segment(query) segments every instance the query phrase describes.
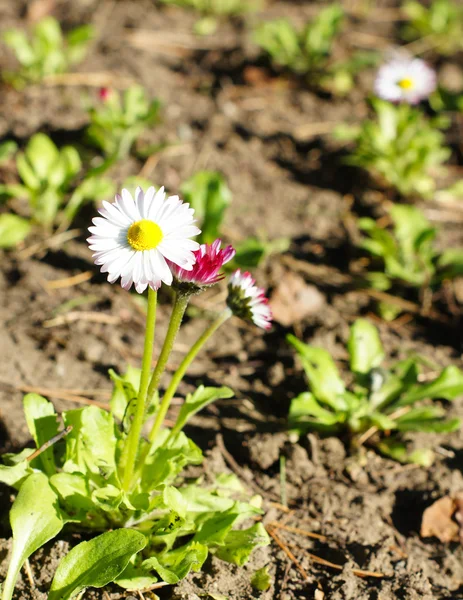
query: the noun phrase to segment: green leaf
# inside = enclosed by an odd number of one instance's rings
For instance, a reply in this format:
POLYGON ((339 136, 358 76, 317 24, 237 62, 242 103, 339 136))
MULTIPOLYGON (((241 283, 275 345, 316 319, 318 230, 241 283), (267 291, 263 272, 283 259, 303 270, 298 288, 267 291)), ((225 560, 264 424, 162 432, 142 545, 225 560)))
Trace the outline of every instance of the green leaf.
POLYGON ((76 595, 86 588, 91 587, 101 588, 115 580, 124 570, 132 557, 145 547, 147 540, 145 536, 137 531, 129 529, 119 529, 107 532, 87 542, 83 542, 73 548, 65 558, 60 562, 51 585, 48 600, 68 600, 76 595))
POLYGON ((148 570, 141 567, 136 567, 130 563, 126 568, 114 581, 115 584, 127 590, 143 590, 147 589, 157 582, 158 582, 158 578, 150 574, 148 570))
POLYGON ((25 185, 28 191, 37 191, 40 189, 41 183, 40 179, 34 171, 32 167, 23 153, 19 153, 16 158, 16 165, 18 173, 25 185))
POLYGON ((253 550, 259 546, 267 546, 270 542, 269 537, 262 523, 257 523, 247 529, 243 530, 234 530, 229 533, 224 541, 224 545, 218 548, 216 552, 216 556, 228 562, 241 566, 247 562, 253 550))
POLYGON ((233 397, 234 393, 230 388, 226 387, 217 388, 213 387, 205 387, 201 384, 193 394, 188 394, 183 404, 182 405, 174 427, 172 430, 172 436, 177 435, 183 428, 190 418, 203 408, 206 406, 219 399, 227 399, 233 397))
POLYGON ((11 140, 10 141, 6 141, 0 144, 0 165, 6 162, 14 155, 17 150, 17 143, 11 140))
POLYGON ((346 409, 346 403, 343 397, 345 391, 345 387, 333 360, 328 352, 323 349, 311 346, 303 343, 294 336, 290 334, 287 339, 293 346, 296 350, 301 360, 304 369, 307 375, 312 392, 316 399, 326 404, 335 410, 341 411, 346 409))
POLYGON ((195 209, 195 215, 199 222, 199 226, 202 230, 201 237, 201 242, 210 243, 221 236, 220 232, 225 212, 232 199, 232 194, 224 178, 220 173, 211 171, 202 171, 195 174, 182 185, 181 189, 185 202, 189 203, 191 207, 195 209))
POLYGON ((51 173, 54 166, 59 157, 59 152, 56 146, 49 137, 42 133, 39 133, 32 136, 25 150, 25 156, 32 168, 35 176, 41 181, 46 181, 51 173))
POLYGON ((30 232, 32 227, 31 223, 28 220, 13 214, 4 213, 0 215, 0 248, 8 249, 14 247, 25 239, 30 232))
POLYGON ((122 422, 126 419, 128 406, 135 405, 138 394, 139 385, 140 385, 141 370, 133 367, 129 365, 125 374, 120 376, 111 369, 109 372, 110 377, 113 382, 114 386, 110 402, 111 411, 115 418, 122 422))
POLYGON ((254 237, 250 237, 239 243, 236 248, 236 252, 233 263, 241 267, 251 268, 259 265, 265 255, 266 249, 265 243, 259 239, 254 237))
POLYGON ((6 45, 10 47, 14 52, 18 61, 25 66, 31 65, 34 62, 35 58, 34 52, 27 38, 26 34, 22 31, 14 29, 10 29, 5 31, 2 35, 2 39, 6 45))
POLYGON ((450 248, 445 250, 439 257, 437 262, 438 268, 442 270, 439 274, 440 279, 452 279, 463 275, 463 248, 450 248))
POLYGON ((66 426, 72 425, 73 429, 66 438, 66 461, 63 468, 68 472, 79 471, 83 473, 89 472, 101 477, 109 483, 115 483, 109 479, 116 476, 116 464, 115 460, 116 444, 115 427, 114 420, 111 414, 95 406, 89 406, 85 408, 64 412, 64 421, 66 426))
POLYGON ((148 568, 153 569, 157 572, 163 581, 170 584, 176 584, 187 575, 191 571, 199 571, 207 557, 208 553, 207 547, 197 542, 190 542, 190 543, 175 550, 166 553, 157 557, 153 556, 149 558, 142 563, 142 567, 146 569, 148 568))
POLYGON ((97 176, 92 176, 86 178, 74 191, 71 197, 67 203, 64 210, 64 215, 67 222, 70 224, 84 204, 106 198, 110 198, 114 196, 116 189, 114 182, 110 179, 97 176))
POLYGON ((272 579, 268 571, 268 567, 267 566, 260 569, 256 570, 251 579, 251 584, 253 588, 260 592, 266 591, 270 588, 272 583, 272 579))
POLYGON ((384 357, 384 352, 377 328, 368 321, 364 319, 357 319, 351 328, 350 335, 348 342, 348 349, 350 357, 350 367, 353 372, 364 375, 368 374, 372 369, 380 365, 384 357))
POLYGON ((377 444, 377 449, 386 456, 403 463, 408 463, 417 464, 424 467, 430 467, 434 460, 434 454, 432 450, 428 449, 418 449, 411 452, 408 451, 406 444, 400 442, 393 438, 386 439, 377 444))
POLYGON ((49 484, 46 476, 41 473, 33 473, 23 483, 10 512, 10 521, 13 534, 13 547, 7 574, 3 587, 2 600, 11 600, 18 574, 26 559, 38 549, 60 532, 64 524, 57 507, 57 498, 49 484))
POLYGON ((291 401, 288 419, 290 427, 302 433, 310 429, 316 429, 328 432, 336 429, 337 425, 342 423, 344 419, 342 414, 337 414, 322 407, 317 401, 313 394, 309 392, 304 392, 291 401))
POLYGON ((67 58, 70 64, 75 64, 80 62, 84 59, 89 43, 95 36, 95 28, 91 25, 83 25, 72 30, 66 37, 67 46, 66 53, 67 58))
POLYGON ((39 194, 35 208, 34 215, 34 220, 47 227, 52 225, 57 215, 61 203, 62 197, 61 193, 57 190, 51 187, 47 187, 44 191, 39 194))
POLYGON ((26 448, 18 454, 3 454, 2 458, 5 464, 0 464, 0 481, 14 488, 19 489, 24 480, 33 472, 30 462, 26 459, 35 451, 30 448, 26 448))
MULTIPOLYGON (((24 397, 23 403, 26 420, 28 428, 38 448, 57 435, 59 431, 57 417, 53 404, 43 397, 37 394, 31 393, 24 397)), ((34 463, 38 462, 42 463, 44 472, 50 477, 56 472, 56 468, 53 447, 50 447, 41 453, 34 463)))
POLYGON ((63 40, 61 29, 59 22, 53 16, 47 16, 37 23, 34 28, 35 35, 43 41, 50 48, 59 48, 63 40))
POLYGON ((397 424, 396 420, 392 419, 388 416, 378 411, 374 411, 370 416, 371 423, 375 426, 380 430, 385 431, 397 429, 397 424))
POLYGON ((242 517, 239 512, 237 512, 233 507, 228 511, 219 513, 206 521, 202 526, 200 531, 195 535, 194 540, 209 546, 222 546, 226 543, 226 539, 232 528, 242 517))
POLYGON ((445 412, 441 407, 433 406, 416 407, 396 419, 397 427, 398 431, 418 431, 425 432, 448 433, 458 430, 460 427, 460 419, 457 418, 448 420, 443 419, 445 412))
POLYGON ((79 473, 69 473, 62 472, 54 474, 50 479, 50 483, 58 495, 62 506, 71 514, 77 515, 81 513, 83 519, 86 512, 92 510, 94 506, 89 487, 88 482, 84 475, 79 473))
POLYGON ((191 440, 187 438, 184 433, 180 431, 175 437, 169 436, 167 429, 164 434, 168 439, 162 441, 158 447, 148 456, 143 464, 141 483, 141 487, 143 491, 151 491, 162 485, 169 485, 187 464, 202 464, 202 453, 198 446, 191 440))
POLYGON ((463 372, 457 367, 452 365, 445 368, 436 379, 426 384, 413 386, 409 391, 402 396, 396 406, 404 406, 409 405, 426 398, 440 398, 448 400, 453 400, 463 394, 463 372))

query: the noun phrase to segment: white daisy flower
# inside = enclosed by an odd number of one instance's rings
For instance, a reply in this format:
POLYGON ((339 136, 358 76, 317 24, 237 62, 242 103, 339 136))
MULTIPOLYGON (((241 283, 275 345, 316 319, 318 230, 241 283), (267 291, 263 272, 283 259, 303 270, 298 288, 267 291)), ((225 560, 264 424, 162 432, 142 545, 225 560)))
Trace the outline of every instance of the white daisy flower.
POLYGON ((377 95, 382 99, 394 102, 404 101, 410 104, 416 104, 425 99, 437 88, 436 75, 433 69, 426 64, 423 60, 404 55, 396 56, 379 68, 375 81, 374 87, 377 95))
POLYGON ((251 321, 256 325, 267 330, 271 327, 272 314, 264 289, 256 286, 254 278, 247 272, 242 273, 237 269, 230 278, 228 286, 228 293, 227 304, 235 316, 237 316, 245 320, 251 321))
POLYGON ((173 276, 166 259, 188 271, 192 269, 196 259, 193 251, 199 250, 199 244, 189 238, 201 232, 194 224, 194 210, 176 196, 167 197, 163 187, 156 192, 152 186, 145 193, 138 186, 134 199, 128 190, 123 189, 121 195, 116 195, 115 202, 111 203, 103 200, 103 207, 98 212, 103 216, 92 219, 94 226, 88 228, 92 235, 87 239, 90 249, 94 251, 93 257, 95 264, 101 265, 101 272, 108 273, 108 281, 113 284, 120 276, 122 287, 128 291, 133 283, 138 293, 142 293, 148 286, 155 290, 159 288, 162 282, 171 286, 173 276))

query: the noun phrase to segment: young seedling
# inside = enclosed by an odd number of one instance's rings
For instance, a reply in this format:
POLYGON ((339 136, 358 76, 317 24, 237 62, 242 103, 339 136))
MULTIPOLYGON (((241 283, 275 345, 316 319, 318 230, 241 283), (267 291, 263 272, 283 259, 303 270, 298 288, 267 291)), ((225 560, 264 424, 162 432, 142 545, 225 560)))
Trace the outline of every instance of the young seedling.
POLYGON ((444 55, 451 55, 463 49, 463 8, 461 4, 450 0, 433 0, 429 6, 415 0, 404 2, 403 11, 408 21, 402 30, 403 38, 408 41, 417 40, 423 43, 423 49, 430 48, 444 55))
POLYGON ((129 88, 122 94, 115 90, 101 90, 99 104, 90 110, 89 114, 91 122, 87 130, 87 135, 91 143, 101 150, 108 157, 120 160, 129 154, 133 145, 145 129, 159 122, 160 103, 158 99, 149 100, 144 89, 137 85, 129 88))
POLYGON ((297 351, 311 388, 291 401, 289 416, 289 426, 300 435, 312 429, 328 435, 348 434, 353 448, 367 441, 380 452, 402 462, 411 462, 427 466, 432 462, 433 454, 430 449, 420 449, 409 453, 402 437, 402 433, 415 431, 445 433, 457 430, 460 426, 460 418, 446 419, 446 408, 430 402, 435 399, 450 401, 463 394, 463 372, 455 366, 446 367, 439 375, 427 383, 420 383, 420 362, 418 358, 412 357, 394 364, 389 368, 383 366, 384 352, 377 329, 365 319, 358 319, 352 326, 347 348, 349 353, 352 384, 347 386, 341 377, 331 356, 326 350, 305 344, 292 335, 288 335, 288 340, 297 351))
POLYGON ((202 35, 207 35, 215 32, 218 25, 219 19, 240 16, 250 12, 259 10, 264 4, 264 0, 161 0, 162 4, 174 5, 195 10, 202 15, 195 25, 195 33, 202 35))
POLYGON ((255 41, 264 51, 268 53, 275 64, 288 68, 295 73, 304 75, 324 68, 329 58, 335 37, 340 31, 344 15, 343 9, 337 3, 322 10, 314 20, 306 24, 304 30, 300 33, 287 19, 280 19, 263 23, 256 29, 254 37, 255 41))
POLYGON ((353 140, 355 147, 345 162, 364 168, 386 185, 396 189, 399 194, 406 197, 418 196, 426 199, 432 197, 436 187, 435 177, 443 171, 443 164, 449 157, 451 153, 450 149, 444 146, 444 134, 439 130, 448 126, 448 120, 444 117, 426 118, 420 110, 404 103, 396 105, 379 99, 373 99, 371 103, 374 113, 374 119, 364 121, 360 127, 339 127, 334 134, 338 139, 353 140))
POLYGON ((360 247, 369 253, 374 263, 381 267, 381 271, 370 271, 366 278, 375 289, 388 290, 393 286, 414 288, 422 291, 422 297, 428 289, 432 293, 438 291, 444 281, 463 275, 463 248, 454 248, 440 252, 435 246, 436 230, 417 207, 404 205, 393 205, 389 211, 393 227, 391 232, 379 226, 372 218, 362 218, 357 221, 358 226, 367 236, 361 240, 360 247))
POLYGON ((21 68, 17 72, 3 73, 3 77, 16 87, 21 87, 27 84, 38 83, 48 76, 65 73, 74 65, 82 61, 85 55, 89 41, 95 36, 93 26, 87 25, 76 28, 66 35, 62 32, 60 24, 55 18, 47 16, 35 25, 30 37, 23 31, 16 29, 10 29, 5 31, 2 36, 3 42, 13 50, 21 68))
POLYGON ((220 268, 234 256, 233 247, 221 248, 220 240, 201 246, 192 239, 201 231, 194 225, 194 210, 179 200, 151 187, 145 193, 138 187, 134 198, 125 188, 112 204, 104 202, 88 240, 95 262, 114 284, 119 278, 126 291, 134 285, 139 295, 148 288, 146 328, 141 369, 129 368, 125 375, 110 374, 114 385, 109 411, 93 406, 66 411, 59 420, 51 401, 32 393, 23 398, 27 425, 39 452, 29 448, 16 455, 5 455, 0 470, 0 481, 20 490, 9 514, 13 532, 13 548, 1 600, 11 600, 18 572, 31 554, 68 525, 85 532, 88 540, 74 547, 59 565, 49 591, 50 600, 67 600, 88 587, 101 587, 111 582, 130 590, 149 588, 159 581, 174 585, 191 571, 199 570, 209 553, 241 567, 256 547, 267 545, 270 540, 261 521, 243 528, 244 522, 262 514, 259 498, 248 499, 236 476, 220 475, 206 486, 199 480, 185 481, 181 474, 186 466, 202 464, 202 450, 183 432, 187 423, 198 411, 217 400, 234 396, 229 387, 199 387, 185 398, 172 427, 166 427, 165 416, 190 364, 217 329, 233 315, 269 330, 272 318, 264 292, 247 273, 235 272, 229 280, 227 305, 190 348, 164 390, 159 386, 190 298, 223 278, 220 268), (157 291, 162 282, 175 290, 171 318, 154 370, 151 369, 156 319, 157 291), (150 434, 141 435, 146 425, 150 434))
POLYGON ((372 52, 363 52, 355 54, 347 60, 338 62, 333 60, 332 53, 334 42, 341 29, 344 18, 344 10, 337 3, 323 9, 313 21, 307 23, 303 30, 299 31, 289 20, 283 18, 263 23, 256 28, 254 35, 254 40, 270 57, 272 61, 276 66, 284 68, 300 76, 306 76, 309 84, 340 95, 347 93, 353 86, 355 75, 364 68, 375 65, 378 59, 377 54, 372 52))
POLYGON ((17 154, 16 161, 17 171, 22 183, 0 185, 0 197, 27 200, 29 216, 28 218, 9 213, 0 214, 0 232, 5 230, 6 235, 0 237, 0 246, 4 248, 12 248, 25 239, 34 225, 38 225, 47 231, 51 231, 56 226, 70 223, 84 203, 95 200, 101 194, 113 194, 113 183, 103 178, 88 176, 79 186, 75 187, 75 181, 82 168, 81 160, 78 151, 72 146, 65 146, 59 150, 49 137, 39 132, 30 139, 24 151, 17 154))

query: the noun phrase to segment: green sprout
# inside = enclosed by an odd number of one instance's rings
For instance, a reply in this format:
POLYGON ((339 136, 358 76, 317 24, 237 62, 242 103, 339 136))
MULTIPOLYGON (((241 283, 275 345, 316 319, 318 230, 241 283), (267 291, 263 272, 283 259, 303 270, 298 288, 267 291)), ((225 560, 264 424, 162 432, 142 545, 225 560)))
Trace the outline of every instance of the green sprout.
POLYGON ((298 74, 306 74, 325 67, 331 52, 335 37, 340 31, 344 15, 343 9, 339 5, 335 4, 322 10, 314 20, 306 24, 304 29, 301 33, 287 19, 279 19, 263 23, 256 29, 254 37, 257 44, 269 54, 275 64, 285 67, 298 74))
POLYGON ((413 357, 397 362, 389 368, 383 367, 384 351, 377 329, 365 319, 358 319, 352 326, 347 347, 349 355, 352 383, 348 388, 340 375, 331 355, 324 349, 305 344, 291 334, 287 339, 297 351, 311 388, 292 400, 289 415, 289 425, 299 436, 311 429, 326 434, 348 434, 354 447, 368 440, 370 444, 380 452, 402 462, 411 462, 428 466, 433 458, 432 450, 425 448, 409 453, 402 434, 408 432, 429 432, 444 433, 456 431, 460 426, 460 418, 446 419, 446 408, 430 401, 437 399, 450 401, 463 394, 463 372, 455 366, 446 367, 434 378, 426 383, 421 383, 419 359, 413 357))
MULTIPOLYGON (((83 204, 114 193, 114 184, 103 178, 88 176, 76 187, 75 182, 82 168, 80 156, 75 147, 67 146, 59 149, 49 137, 40 132, 31 137, 24 151, 16 155, 16 167, 21 183, 0 185, 0 199, 23 199, 27 201, 29 217, 25 217, 10 213, 0 214, 0 232, 5 231, 6 235, 0 236, 0 248, 11 248, 24 240, 36 224, 49 231, 55 226, 69 225, 83 204)), ((9 146, 10 156, 15 146, 9 146)))
POLYGON ((402 31, 403 38, 408 41, 415 40, 422 40, 442 55, 451 55, 463 49, 463 6, 450 0, 433 0, 429 6, 415 0, 411 0, 404 3, 403 10, 408 20, 402 31))
POLYGON ((251 579, 251 584, 254 589, 260 592, 266 591, 271 587, 272 583, 272 579, 268 571, 268 567, 265 566, 260 569, 256 570, 251 579))
POLYGON ((420 110, 405 104, 395 105, 379 99, 373 99, 371 103, 375 114, 374 120, 366 120, 360 127, 352 129, 341 127, 334 133, 338 138, 351 139, 355 144, 354 150, 347 160, 349 164, 362 167, 381 179, 388 185, 393 187, 403 196, 417 196, 425 198, 431 198, 436 188, 435 178, 443 169, 442 165, 450 156, 451 150, 444 146, 445 135, 439 130, 449 125, 447 119, 442 117, 427 119, 420 110))
POLYGON ((439 289, 444 281, 463 275, 463 248, 453 248, 440 252, 435 246, 436 230, 417 207, 404 205, 393 205, 390 210, 393 227, 392 231, 387 231, 370 218, 362 218, 358 220, 358 226, 367 235, 360 242, 359 246, 370 254, 374 263, 380 267, 382 271, 370 271, 366 277, 372 286, 381 290, 388 290, 395 285, 421 289, 429 289, 433 292, 439 289))
POLYGON ((201 19, 195 24, 195 33, 202 35, 206 35, 214 33, 217 27, 219 18, 240 16, 250 12, 256 11, 263 7, 264 0, 160 0, 164 4, 173 5, 186 8, 193 9, 202 15, 201 19))
POLYGON ((140 86, 136 85, 127 89, 122 95, 115 90, 109 90, 98 106, 93 108, 89 112, 91 122, 87 130, 87 135, 91 143, 102 151, 108 157, 120 159, 126 157, 130 152, 133 145, 145 129, 159 122, 160 103, 157 99, 149 100, 144 89, 140 86))
POLYGON ((21 87, 27 84, 40 82, 47 77, 67 72, 74 65, 82 61, 85 56, 89 41, 94 37, 94 28, 89 25, 79 27, 64 35, 58 21, 49 15, 35 25, 30 36, 18 29, 10 29, 5 31, 2 36, 3 42, 13 50, 21 68, 16 72, 3 74, 4 78, 16 87, 21 87))
MULTIPOLYGON (((201 171, 196 173, 181 185, 181 193, 184 199, 194 209, 201 232, 198 240, 202 243, 211 243, 217 238, 226 237, 222 228, 226 212, 232 200, 232 193, 225 179, 220 173, 213 171, 201 171)), ((272 254, 284 252, 289 246, 289 240, 282 238, 270 241, 256 237, 249 237, 235 245, 236 254, 233 260, 227 265, 227 269, 236 268, 249 268, 257 266, 272 254)))
POLYGON ((372 52, 358 52, 346 61, 334 62, 332 58, 333 45, 336 37, 340 32, 344 18, 344 12, 341 6, 336 3, 320 11, 315 19, 307 23, 301 32, 288 20, 283 18, 263 23, 256 28, 254 35, 254 40, 270 57, 274 64, 289 70, 297 75, 306 76, 311 85, 315 85, 337 94, 342 95, 350 91, 354 83, 354 77, 361 69, 377 64, 378 60, 377 54, 372 52))

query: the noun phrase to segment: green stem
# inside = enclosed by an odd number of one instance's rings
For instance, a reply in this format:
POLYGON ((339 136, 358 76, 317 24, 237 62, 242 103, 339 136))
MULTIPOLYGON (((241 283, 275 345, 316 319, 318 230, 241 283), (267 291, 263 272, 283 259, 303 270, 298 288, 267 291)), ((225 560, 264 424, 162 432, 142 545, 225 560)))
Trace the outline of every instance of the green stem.
POLYGON ((176 292, 174 303, 166 336, 155 368, 150 381, 147 394, 148 403, 150 402, 158 388, 161 377, 164 371, 174 344, 177 335, 186 309, 191 295, 183 293, 176 292))
POLYGON ((156 317, 157 297, 157 292, 149 288, 148 293, 148 305, 146 323, 146 327, 140 386, 138 395, 135 415, 126 441, 126 457, 123 482, 123 487, 125 491, 129 490, 131 484, 138 447, 144 420, 146 401, 150 375, 153 350, 156 317))
POLYGON ((232 316, 231 310, 227 307, 208 328, 203 333, 198 339, 184 358, 182 362, 172 378, 159 407, 154 424, 149 435, 149 441, 153 442, 156 438, 162 425, 171 402, 186 371, 203 346, 220 326, 232 316))

